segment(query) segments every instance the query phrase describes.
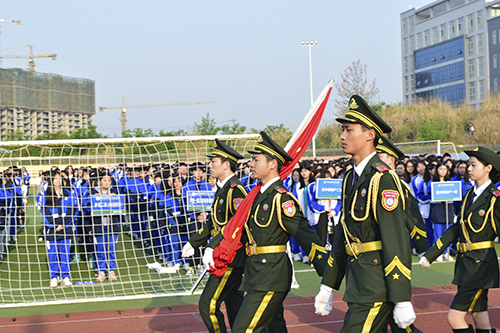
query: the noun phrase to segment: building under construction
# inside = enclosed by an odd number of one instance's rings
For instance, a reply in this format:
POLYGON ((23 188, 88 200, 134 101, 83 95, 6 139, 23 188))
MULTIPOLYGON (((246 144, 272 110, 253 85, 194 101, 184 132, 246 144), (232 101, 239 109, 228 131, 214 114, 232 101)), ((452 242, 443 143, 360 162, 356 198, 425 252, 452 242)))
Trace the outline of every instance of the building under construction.
POLYGON ((10 132, 21 131, 25 137, 33 139, 42 134, 63 131, 69 135, 80 128, 87 128, 92 116, 95 112, 95 82, 89 79, 65 77, 61 75, 33 72, 16 68, 0 69, 0 140, 4 140, 10 132))

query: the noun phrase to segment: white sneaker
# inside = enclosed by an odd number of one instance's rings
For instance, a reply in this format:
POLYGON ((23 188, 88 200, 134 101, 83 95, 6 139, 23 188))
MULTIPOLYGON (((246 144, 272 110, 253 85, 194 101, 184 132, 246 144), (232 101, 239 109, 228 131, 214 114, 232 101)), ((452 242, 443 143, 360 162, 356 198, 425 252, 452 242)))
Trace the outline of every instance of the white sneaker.
POLYGON ((438 262, 443 262, 444 258, 443 255, 441 255, 437 257, 435 261, 438 262))
POLYGON ((181 265, 180 263, 176 263, 174 266, 175 269, 178 270, 180 269, 181 265))
POLYGON ((63 287, 71 286, 72 284, 69 278, 70 277, 67 277, 63 279, 62 284, 63 287))
POLYGON ((301 259, 302 259, 300 254, 298 253, 294 253, 292 257, 294 261, 301 261, 301 259))
POLYGON ((50 281, 50 287, 52 288, 56 288, 58 284, 58 279, 56 278, 52 278, 50 281))
POLYGON ((186 273, 185 275, 188 276, 194 275, 195 272, 193 267, 189 267, 189 268, 186 273))

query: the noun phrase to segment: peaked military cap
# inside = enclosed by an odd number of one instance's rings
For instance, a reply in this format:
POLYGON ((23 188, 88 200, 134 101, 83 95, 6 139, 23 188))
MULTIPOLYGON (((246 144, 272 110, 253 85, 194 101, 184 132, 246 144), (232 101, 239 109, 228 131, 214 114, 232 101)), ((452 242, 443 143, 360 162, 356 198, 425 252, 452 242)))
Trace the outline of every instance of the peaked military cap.
POLYGON ((470 157, 473 156, 487 163, 492 165, 496 170, 500 170, 500 156, 493 151, 485 147, 479 146, 472 150, 467 150, 463 151, 470 157))
POLYGON ((378 140, 378 144, 376 147, 376 151, 381 153, 385 153, 389 155, 394 157, 396 160, 401 159, 404 157, 404 153, 391 142, 387 137, 383 136, 378 140))
POLYGON ((235 164, 237 164, 238 160, 245 158, 235 150, 226 144, 215 138, 214 143, 214 148, 212 152, 206 155, 208 157, 222 157, 235 164))
POLYGON ((261 130, 259 140, 253 150, 248 151, 248 153, 253 154, 265 154, 275 159, 282 165, 287 161, 293 161, 293 158, 280 146, 276 142, 270 138, 268 134, 261 130))
POLYGON ((343 117, 336 118, 336 121, 343 123, 345 122, 358 123, 363 125, 370 129, 374 129, 381 137, 383 133, 390 133, 392 130, 390 126, 364 101, 364 99, 357 95, 353 95, 350 99, 349 105, 349 109, 345 116, 343 117))

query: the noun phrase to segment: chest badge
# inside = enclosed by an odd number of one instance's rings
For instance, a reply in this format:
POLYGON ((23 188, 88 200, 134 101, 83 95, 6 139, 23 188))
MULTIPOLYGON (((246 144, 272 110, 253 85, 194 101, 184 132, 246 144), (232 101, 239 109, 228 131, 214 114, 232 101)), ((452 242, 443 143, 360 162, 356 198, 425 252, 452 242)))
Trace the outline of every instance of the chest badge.
POLYGON ((366 190, 364 187, 361 192, 361 196, 364 197, 365 196, 367 191, 366 190))
POLYGON ((224 199, 220 199, 219 201, 219 205, 220 203, 221 205, 224 203, 224 199))
POLYGON ((485 210, 480 210, 479 213, 480 216, 484 216, 485 214, 485 210))
POLYGON ((266 202, 263 206, 263 210, 267 211, 269 208, 269 206, 266 202))

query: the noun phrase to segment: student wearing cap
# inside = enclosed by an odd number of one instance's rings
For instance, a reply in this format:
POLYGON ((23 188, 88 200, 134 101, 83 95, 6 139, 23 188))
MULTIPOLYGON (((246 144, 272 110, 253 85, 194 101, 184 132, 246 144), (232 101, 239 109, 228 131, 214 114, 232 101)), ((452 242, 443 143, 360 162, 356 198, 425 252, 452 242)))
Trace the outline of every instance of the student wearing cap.
POLYGON ((316 233, 304 216, 296 198, 285 189, 279 176, 279 172, 286 161, 292 161, 292 157, 265 133, 261 132, 261 138, 253 150, 248 152, 252 154, 251 167, 251 174, 262 182, 262 186, 250 209, 245 228, 248 241, 246 248, 247 256, 243 279, 240 290, 246 292, 245 297, 236 318, 232 329, 233 333, 250 332, 287 332, 284 316, 283 301, 290 290, 292 279, 292 264, 286 252, 286 244, 292 235, 299 243, 308 255, 317 272, 321 275, 326 265, 327 253, 316 233))
POLYGON ((379 139, 383 133, 390 133, 391 129, 378 114, 371 109, 361 97, 355 95, 350 98, 349 109, 345 116, 337 119, 342 125, 343 131, 340 137, 344 152, 352 156, 355 165, 346 175, 343 181, 341 227, 337 232, 323 277, 321 287, 315 301, 316 313, 326 316, 332 309, 333 290, 338 290, 345 274, 346 284, 344 299, 349 308, 345 315, 342 332, 377 332, 382 331, 391 315, 400 328, 406 329, 416 318, 411 302, 411 252, 407 228, 404 221, 406 204, 404 188, 401 181, 378 156, 375 149, 379 139))
POLYGON ((454 240, 458 238, 459 242, 457 246, 458 252, 453 283, 459 287, 448 313, 447 320, 454 332, 474 332, 473 326, 466 324, 465 317, 467 312, 471 312, 477 333, 496 332, 489 322, 487 298, 489 288, 499 288, 499 267, 496 252, 494 246, 494 240, 497 236, 500 229, 500 192, 494 185, 499 179, 500 157, 488 148, 478 147, 473 150, 465 152, 469 157, 470 164, 468 170, 471 180, 475 181, 475 186, 468 191, 463 201, 459 217, 458 223, 453 224, 443 233, 432 247, 424 254, 419 263, 423 268, 428 268, 432 262, 442 254, 454 240))
MULTIPOLYGON (((206 156, 210 158, 209 167, 211 175, 218 179, 217 188, 209 217, 201 229, 191 237, 182 250, 182 257, 188 257, 194 255, 195 249, 205 244, 212 237, 216 237, 233 216, 247 193, 235 174, 238 160, 243 159, 242 155, 226 144, 215 138, 214 150, 206 156)), ((235 258, 222 277, 210 275, 199 301, 199 311, 205 325, 209 332, 227 332, 223 313, 220 310, 220 305, 225 302, 229 323, 232 327, 243 299, 243 293, 238 290, 241 283, 246 258, 244 246, 237 250, 235 258)), ((207 247, 204 255, 212 257, 213 248, 207 247)))

